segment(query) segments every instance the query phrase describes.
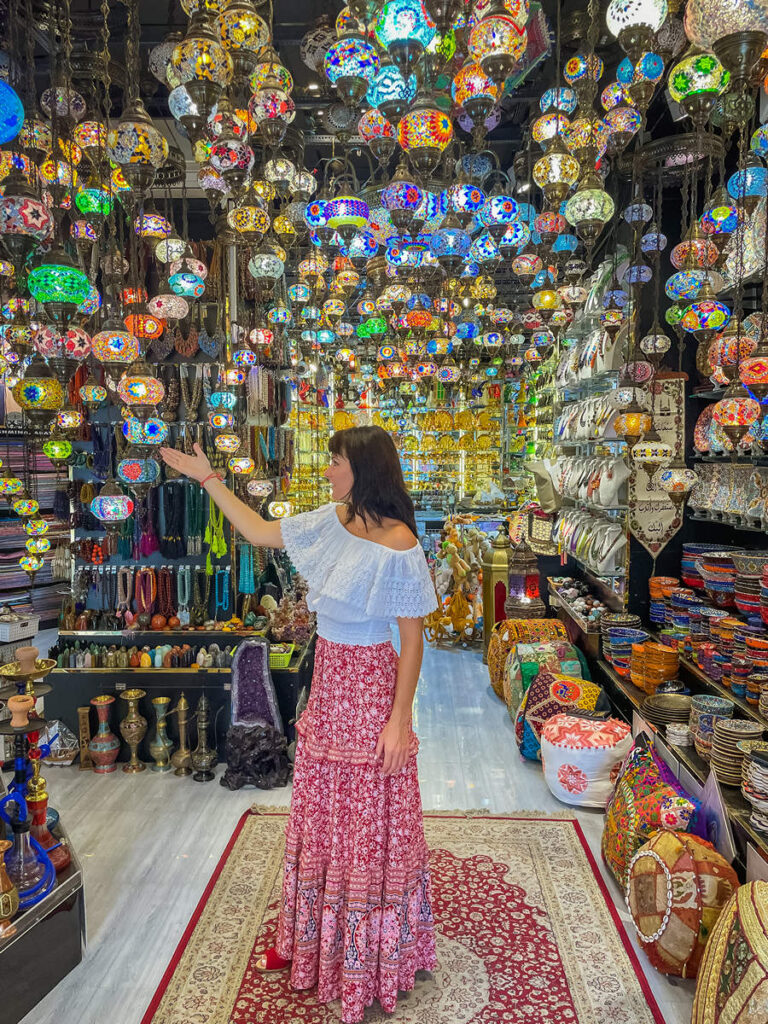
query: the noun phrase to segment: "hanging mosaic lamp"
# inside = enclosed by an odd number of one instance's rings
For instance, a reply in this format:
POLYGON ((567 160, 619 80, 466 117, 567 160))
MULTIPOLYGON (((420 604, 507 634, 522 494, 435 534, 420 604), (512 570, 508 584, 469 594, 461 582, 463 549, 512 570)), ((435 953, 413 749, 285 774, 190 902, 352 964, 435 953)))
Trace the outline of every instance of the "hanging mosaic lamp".
POLYGON ((750 152, 746 157, 745 166, 729 177, 727 184, 728 194, 751 215, 756 209, 760 199, 768 195, 768 171, 763 163, 757 155, 750 152))
POLYGON ((760 404, 749 393, 740 381, 734 381, 728 388, 723 398, 715 404, 713 412, 713 420, 720 425, 735 448, 751 426, 760 419, 760 404))
POLYGON ((700 52, 693 50, 671 69, 669 76, 669 90, 672 97, 691 118, 695 125, 702 128, 706 123, 716 100, 728 87, 730 75, 714 54, 700 52))
POLYGON ((558 136, 545 154, 535 162, 532 173, 534 181, 541 189, 548 204, 557 206, 565 200, 578 180, 581 167, 578 160, 567 151, 564 141, 558 136))
POLYGON ((263 49, 270 41, 270 33, 269 26, 257 12, 254 4, 247 0, 232 0, 218 14, 218 25, 221 43, 228 52, 233 63, 234 76, 241 81, 247 80, 254 68, 263 49))
POLYGON ((91 373, 87 380, 79 389, 79 395, 81 400, 86 407, 90 409, 95 409, 105 401, 107 397, 107 389, 100 385, 91 373))
POLYGON ((90 509, 91 513, 110 530, 115 528, 132 514, 134 510, 134 503, 132 499, 124 494, 110 475, 98 495, 91 500, 90 509))
POLYGON ((686 499, 689 493, 698 482, 698 476, 695 471, 687 467, 680 457, 674 459, 670 465, 658 469, 652 479, 652 483, 655 488, 664 491, 675 505, 681 505, 686 499))
POLYGON ((148 191, 154 181, 156 174, 168 158, 169 150, 167 140, 154 126, 141 100, 137 98, 128 105, 119 122, 109 133, 107 154, 122 172, 129 185, 141 196, 148 191))
POLYGON ((140 355, 139 339, 125 328, 125 324, 116 318, 110 318, 103 324, 102 329, 91 339, 92 353, 95 358, 109 369, 120 369, 134 362, 140 355))
POLYGON ((429 97, 421 94, 412 109, 402 116, 398 126, 398 141, 401 148, 407 155, 415 170, 424 175, 429 174, 436 166, 453 136, 452 118, 436 107, 429 97))
POLYGON ((0 80, 0 144, 11 142, 20 132, 24 119, 24 110, 23 105, 17 93, 7 81, 0 80))
POLYGON ((613 215, 615 208, 614 201, 603 188, 600 179, 594 172, 589 172, 582 181, 574 195, 567 201, 564 212, 566 218, 588 245, 592 245, 613 215))
POLYGON ((500 95, 500 86, 491 79, 479 64, 467 62, 454 76, 451 88, 451 94, 455 104, 465 110, 474 122, 483 122, 493 109, 500 95))
POLYGON ((37 355, 26 369, 24 377, 12 388, 13 398, 35 426, 42 426, 53 419, 57 410, 64 404, 65 394, 61 384, 41 358, 37 355))
POLYGON ((336 87, 344 103, 350 106, 356 106, 363 99, 379 68, 379 59, 375 49, 364 37, 356 35, 348 35, 336 41, 327 52, 324 63, 325 73, 332 85, 336 87))
POLYGON ((117 392, 121 400, 135 415, 149 415, 165 396, 165 389, 161 380, 154 375, 151 368, 145 361, 140 359, 133 363, 120 378, 117 387, 117 392))
POLYGON ((54 319, 62 323, 67 321, 75 315, 80 304, 87 299, 90 291, 90 282, 88 277, 60 246, 56 246, 45 258, 45 261, 30 271, 27 280, 27 285, 32 296, 37 302, 44 304, 47 313, 54 319))
POLYGON ((73 451, 72 443, 67 439, 60 437, 52 437, 43 443, 42 448, 43 453, 53 462, 63 462, 71 456, 73 451))
POLYGON ((378 13, 374 27, 374 34, 378 42, 387 52, 396 65, 403 73, 407 73, 420 57, 435 35, 436 27, 421 0, 386 0, 378 13))
POLYGON ((611 0, 606 11, 606 27, 634 63, 644 51, 650 49, 655 34, 661 27, 667 17, 668 9, 667 0, 611 0))
POLYGON ((394 128, 388 119, 375 107, 371 107, 361 117, 358 123, 358 132, 370 149, 376 159, 383 164, 390 158, 396 147, 395 132, 394 128))
POLYGON ((415 74, 409 74, 406 78, 394 64, 384 64, 374 76, 367 90, 367 101, 373 107, 378 108, 383 115, 391 122, 396 123, 410 106, 416 97, 417 89, 417 83, 415 74))
POLYGON ((642 439, 632 446, 630 453, 634 463, 642 466, 649 478, 653 479, 655 472, 659 469, 667 466, 671 463, 674 456, 674 450, 672 446, 661 439, 655 427, 651 426, 642 439))
POLYGON ((210 115, 221 93, 231 80, 233 73, 233 64, 229 52, 223 45, 208 11, 198 10, 191 17, 186 35, 176 46, 170 56, 169 65, 179 83, 183 85, 192 101, 206 118, 210 115))
POLYGON ((142 496, 148 492, 150 488, 159 482, 160 476, 160 463, 151 455, 146 454, 146 448, 142 449, 132 444, 125 451, 122 457, 117 464, 117 473, 119 480, 130 488, 136 497, 142 496))
POLYGON ((485 72, 498 84, 502 84, 524 55, 527 45, 527 31, 518 18, 509 15, 504 8, 503 0, 493 0, 486 13, 475 23, 470 32, 468 42, 468 55, 475 62, 479 63, 485 72))

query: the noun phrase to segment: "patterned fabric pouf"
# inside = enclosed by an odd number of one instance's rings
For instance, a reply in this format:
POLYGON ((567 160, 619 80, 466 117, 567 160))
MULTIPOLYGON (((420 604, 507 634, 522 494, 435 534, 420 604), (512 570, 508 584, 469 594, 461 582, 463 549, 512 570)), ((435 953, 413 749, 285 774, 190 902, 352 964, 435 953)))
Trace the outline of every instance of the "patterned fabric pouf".
POLYGON ((503 675, 506 659, 513 645, 517 643, 532 643, 546 640, 567 639, 564 624, 559 619, 507 619, 495 625, 490 638, 488 652, 488 664, 491 686, 498 697, 503 700, 503 675))
POLYGON ((541 755, 540 739, 544 724, 556 715, 579 710, 590 712, 610 712, 610 704, 602 689, 595 684, 575 677, 555 674, 542 670, 538 674, 523 697, 515 722, 516 738, 522 756, 530 760, 539 760, 541 755))
POLYGON ((639 849, 630 863, 626 898, 638 937, 651 963, 663 974, 695 978, 707 942, 721 912, 739 885, 735 871, 710 843, 700 837, 684 833, 661 830, 639 849))
POLYGON ((619 884, 626 890, 629 864, 636 851, 657 831, 663 828, 689 832, 698 808, 696 804, 664 780, 660 769, 654 760, 650 746, 637 740, 625 759, 613 794, 607 806, 601 846, 604 859, 619 884))
POLYGON ((709 938, 699 970, 692 1014, 691 1024, 762 1024, 768 1020, 768 882, 754 881, 742 885, 725 906, 709 938))
POLYGON ((572 805, 604 808, 610 795, 624 759, 632 745, 631 730, 627 724, 617 719, 591 720, 566 714, 557 714, 544 725, 541 735, 541 757, 545 779, 552 794, 562 802, 572 805))
POLYGON ((552 640, 534 644, 518 643, 512 647, 506 660, 503 676, 503 695, 510 717, 514 721, 524 694, 541 668, 552 672, 582 678, 589 678, 583 672, 576 648, 566 640, 552 640))

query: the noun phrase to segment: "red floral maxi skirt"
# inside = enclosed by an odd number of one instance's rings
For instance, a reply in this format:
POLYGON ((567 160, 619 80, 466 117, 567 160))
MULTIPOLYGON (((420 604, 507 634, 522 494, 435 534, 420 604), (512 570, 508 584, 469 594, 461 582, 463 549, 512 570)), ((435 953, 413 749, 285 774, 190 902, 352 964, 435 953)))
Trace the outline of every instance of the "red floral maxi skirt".
POLYGON ((398 656, 390 643, 367 646, 342 645, 318 638, 310 700, 296 727, 298 736, 290 813, 287 826, 282 898, 276 946, 279 956, 292 959, 290 984, 298 990, 318 986, 318 999, 324 1003, 341 998, 343 1024, 362 1021, 365 1008, 378 999, 385 1012, 395 1011, 398 992, 414 988, 416 971, 437 969, 428 852, 425 841, 417 769, 418 739, 412 734, 409 761, 399 773, 385 777, 375 754, 377 740, 391 713, 396 682, 398 656))

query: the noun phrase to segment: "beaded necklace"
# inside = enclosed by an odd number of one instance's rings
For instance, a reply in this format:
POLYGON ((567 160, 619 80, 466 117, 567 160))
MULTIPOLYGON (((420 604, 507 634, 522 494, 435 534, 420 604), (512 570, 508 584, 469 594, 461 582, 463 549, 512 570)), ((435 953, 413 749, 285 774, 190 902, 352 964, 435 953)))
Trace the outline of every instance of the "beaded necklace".
POLYGON ((204 574, 205 584, 205 592, 203 597, 200 588, 200 581, 201 571, 196 568, 194 576, 194 588, 193 607, 191 611, 191 623, 196 626, 203 625, 208 616, 211 577, 206 570, 204 574))
POLYGON ((177 616, 182 626, 188 625, 190 621, 190 612, 189 608, 191 577, 191 566, 182 566, 178 568, 177 579, 177 597, 178 601, 177 616))
POLYGON ((199 407, 203 392, 203 383, 202 378, 197 372, 196 364, 185 364, 185 373, 180 373, 181 394, 185 410, 186 422, 191 423, 196 421, 199 407), (189 385, 189 377, 190 373, 195 378, 191 391, 189 385))
POLYGON ((151 614, 156 599, 157 589, 156 573, 154 567, 141 567, 135 575, 135 589, 134 594, 136 602, 136 608, 137 614, 151 614))
POLYGON ((186 554, 191 555, 202 555, 203 515, 203 491, 196 482, 186 484, 185 493, 185 520, 186 554))
POLYGON ((133 569, 130 567, 120 567, 117 572, 117 598, 116 613, 121 619, 130 607, 130 597, 133 580, 133 569))
POLYGON ((230 617, 230 568, 217 569, 215 580, 215 607, 214 618, 218 621, 224 621, 230 617))
POLYGON ((240 547, 239 572, 239 584, 238 589, 240 594, 255 594, 255 588, 253 547, 248 543, 242 543, 240 547))
POLYGON ((167 619, 171 618, 174 614, 173 588, 171 571, 167 566, 163 566, 159 571, 157 583, 158 598, 157 607, 158 612, 167 619))

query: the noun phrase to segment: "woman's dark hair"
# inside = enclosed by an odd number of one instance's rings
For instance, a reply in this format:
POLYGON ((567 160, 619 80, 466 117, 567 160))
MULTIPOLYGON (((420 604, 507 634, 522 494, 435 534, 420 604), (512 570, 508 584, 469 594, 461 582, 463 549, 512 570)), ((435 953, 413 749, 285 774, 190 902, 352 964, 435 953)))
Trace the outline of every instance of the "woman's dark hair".
POLYGON ((401 521, 418 537, 413 502, 406 488, 396 447, 390 435, 379 426, 351 427, 337 432, 330 438, 329 447, 331 454, 341 455, 349 460, 354 480, 348 499, 348 523, 356 516, 371 520, 378 526, 384 517, 401 521))

